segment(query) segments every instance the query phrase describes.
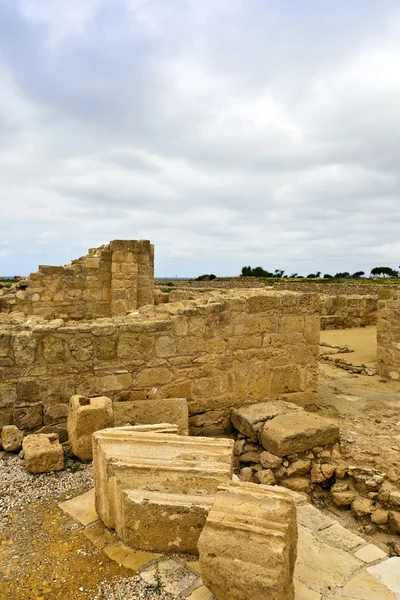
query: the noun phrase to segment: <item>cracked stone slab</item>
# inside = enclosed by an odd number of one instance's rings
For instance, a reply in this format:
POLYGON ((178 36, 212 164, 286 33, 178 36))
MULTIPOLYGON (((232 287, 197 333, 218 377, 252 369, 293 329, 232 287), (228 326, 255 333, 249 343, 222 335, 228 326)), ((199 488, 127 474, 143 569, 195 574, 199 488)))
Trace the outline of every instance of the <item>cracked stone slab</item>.
POLYGON ((347 599, 356 600, 396 600, 396 596, 389 591, 387 587, 378 582, 374 577, 365 572, 362 572, 348 582, 344 587, 342 591, 342 597, 347 599))
POLYGON ((116 533, 111 531, 105 527, 101 521, 98 522, 85 528, 82 533, 93 543, 96 548, 100 549, 104 549, 105 547, 114 543, 118 540, 116 533))
POLYGON ((142 567, 155 560, 161 558, 160 554, 135 550, 127 546, 120 541, 104 548, 104 552, 109 558, 125 568, 130 569, 136 572, 142 567))
POLYGON ((355 553, 355 557, 361 560, 366 563, 371 563, 383 559, 387 557, 386 553, 378 547, 373 544, 368 544, 359 550, 355 553))
POLYGON ((311 531, 300 525, 299 529, 298 556, 295 568, 295 577, 301 581, 306 583, 314 590, 322 593, 330 589, 334 589, 337 585, 341 585, 352 576, 352 574, 364 564, 353 556, 342 550, 331 546, 314 536, 311 531))
POLYGON ((374 566, 367 568, 367 572, 371 575, 378 581, 385 585, 395 596, 396 600, 400 600, 400 557, 392 557, 374 566))
POLYGON ((309 529, 314 532, 320 531, 325 529, 336 523, 335 520, 327 516, 315 507, 310 504, 299 506, 297 508, 297 519, 298 523, 309 529))
POLYGON ((95 493, 94 488, 87 492, 76 497, 59 504, 59 508, 65 513, 84 526, 86 526, 99 520, 95 506, 95 493))
POLYGON ((295 579, 294 578, 295 592, 295 600, 321 600, 322 597, 321 594, 312 590, 307 586, 303 583, 295 579))
POLYGON ((345 551, 350 551, 366 543, 364 539, 354 534, 336 522, 333 525, 318 532, 317 537, 324 542, 330 545, 345 551))

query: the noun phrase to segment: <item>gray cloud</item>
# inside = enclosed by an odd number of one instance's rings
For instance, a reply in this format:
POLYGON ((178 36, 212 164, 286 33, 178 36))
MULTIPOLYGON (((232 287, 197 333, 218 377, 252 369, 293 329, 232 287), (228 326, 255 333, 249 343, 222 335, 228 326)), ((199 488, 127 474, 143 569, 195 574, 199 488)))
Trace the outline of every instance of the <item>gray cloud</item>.
POLYGON ((398 265, 400 253, 399 228, 400 216, 398 158, 400 151, 400 14, 395 1, 339 0, 329 7, 315 0, 281 3, 271 0, 179 0, 172 3, 156 0, 70 0, 66 4, 51 0, 1 0, 0 5, 0 199, 0 273, 28 273, 40 263, 63 263, 113 238, 149 238, 157 245, 157 275, 236 274, 244 263, 301 272, 369 269, 377 264, 398 265))

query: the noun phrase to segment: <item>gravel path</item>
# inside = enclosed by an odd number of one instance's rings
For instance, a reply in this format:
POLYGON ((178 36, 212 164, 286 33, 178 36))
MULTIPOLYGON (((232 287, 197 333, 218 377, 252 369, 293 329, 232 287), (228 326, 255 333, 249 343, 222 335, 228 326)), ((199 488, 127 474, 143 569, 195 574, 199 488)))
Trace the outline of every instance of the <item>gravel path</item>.
POLYGON ((93 487, 93 465, 78 463, 74 461, 66 461, 66 470, 48 474, 33 475, 24 469, 24 461, 17 456, 4 453, 2 458, 0 455, 0 531, 9 524, 10 514, 13 509, 18 509, 34 503, 46 500, 60 501, 68 499, 78 494, 80 490, 85 491, 93 487))
POLYGON ((81 533, 82 527, 64 515, 57 506, 59 502, 77 496, 93 487, 93 463, 84 464, 73 460, 66 460, 66 470, 54 473, 35 475, 28 473, 24 467, 24 461, 17 456, 0 451, 0 600, 29 600, 38 598, 49 600, 178 600, 162 589, 153 589, 139 576, 108 559, 101 550, 94 547, 81 533))

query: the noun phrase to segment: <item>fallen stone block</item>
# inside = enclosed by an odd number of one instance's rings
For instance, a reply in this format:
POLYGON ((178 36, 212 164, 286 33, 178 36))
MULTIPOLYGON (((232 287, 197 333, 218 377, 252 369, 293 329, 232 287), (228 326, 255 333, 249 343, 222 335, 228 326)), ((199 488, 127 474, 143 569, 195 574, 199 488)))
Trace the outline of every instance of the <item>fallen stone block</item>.
POLYGON ((198 539, 205 524, 207 516, 214 500, 214 496, 207 496, 192 494, 176 494, 143 490, 124 490, 116 485, 116 530, 120 539, 130 546, 148 551, 167 552, 174 552, 196 554, 198 539))
POLYGON ((273 454, 281 457, 311 449, 318 446, 324 446, 336 442, 339 437, 339 427, 330 420, 311 413, 300 411, 295 413, 278 415, 270 421, 264 424, 260 433, 260 440, 262 445, 265 449, 273 454))
POLYGON ((71 397, 69 405, 68 420, 68 431, 70 444, 73 455, 82 460, 89 460, 93 458, 92 449, 92 436, 94 432, 112 426, 114 421, 113 408, 111 399, 106 397, 99 397, 89 398, 82 396, 76 395, 71 397))
POLYGON ((56 434, 32 434, 25 437, 22 444, 26 470, 32 473, 42 473, 61 470, 64 468, 64 456, 62 447, 56 434))
POLYGON ((173 494, 193 494, 201 496, 214 495, 220 482, 231 481, 233 470, 233 440, 182 436, 171 433, 165 434, 158 431, 170 431, 173 426, 164 424, 107 429, 96 432, 93 436, 94 473, 96 496, 96 508, 100 518, 107 527, 118 529, 116 507, 117 489, 126 490, 143 490, 173 494))
POLYGON ((293 573, 296 559, 297 537, 296 508, 291 495, 281 488, 247 483, 232 483, 219 487, 211 510, 199 539, 198 545, 202 578, 204 584, 218 600, 279 600, 294 600, 293 573))
POLYGON ((303 408, 289 402, 279 401, 270 401, 246 405, 232 410, 231 419, 234 428, 252 441, 256 442, 259 438, 259 434, 264 424, 279 415, 295 412, 304 412, 303 408))
POLYGON ((179 435, 188 435, 189 430, 188 417, 188 406, 186 398, 159 398, 157 399, 115 402, 114 407, 114 425, 117 427, 128 423, 132 425, 143 424, 148 424, 169 423, 177 425, 179 435))
POLYGON ((22 431, 18 429, 15 425, 7 425, 2 428, 1 434, 1 442, 4 450, 8 452, 18 452, 21 448, 24 435, 22 431))

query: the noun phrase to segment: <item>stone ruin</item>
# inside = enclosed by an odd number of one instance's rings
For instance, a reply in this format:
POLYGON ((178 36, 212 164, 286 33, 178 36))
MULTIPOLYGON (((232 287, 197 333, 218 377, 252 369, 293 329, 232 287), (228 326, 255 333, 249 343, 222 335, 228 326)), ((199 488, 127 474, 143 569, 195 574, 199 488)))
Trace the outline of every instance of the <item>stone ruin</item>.
POLYGON ((154 276, 154 247, 147 240, 133 241, 114 240, 105 246, 90 250, 88 255, 73 261, 69 266, 40 266, 39 271, 30 275, 25 279, 20 280, 9 289, 0 291, 0 312, 7 313, 19 312, 28 315, 39 315, 49 319, 92 319, 120 315, 153 302, 154 276))
MULTIPOLYGON (((266 589, 271 599, 288 600, 294 597, 292 578, 296 552, 295 511, 291 492, 311 493, 318 485, 330 490, 336 506, 350 506, 357 515, 370 515, 373 523, 389 523, 392 529, 400 533, 399 491, 379 473, 364 473, 344 463, 339 451, 339 427, 313 413, 317 390, 321 297, 309 293, 256 289, 204 294, 189 299, 170 296, 169 302, 153 303, 153 249, 149 242, 113 242, 66 267, 43 267, 0 297, 0 425, 3 448, 18 452, 22 445, 27 469, 35 473, 64 468, 62 445, 68 435, 73 454, 83 460, 94 458, 97 514, 125 543, 145 550, 199 552, 206 583, 219 600, 245 598, 242 586, 252 590, 252 597, 262 599, 266 589), (221 530, 241 551, 240 556, 232 555, 220 546, 221 530), (367 496, 372 488, 380 499, 377 511, 367 496), (275 566, 258 577, 261 560, 275 566), (242 482, 231 483, 233 466, 242 482)), ((400 378, 399 293, 383 290, 378 307, 378 372, 395 380, 400 378)))

